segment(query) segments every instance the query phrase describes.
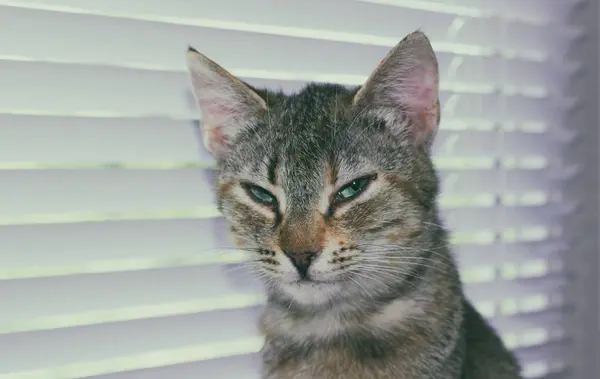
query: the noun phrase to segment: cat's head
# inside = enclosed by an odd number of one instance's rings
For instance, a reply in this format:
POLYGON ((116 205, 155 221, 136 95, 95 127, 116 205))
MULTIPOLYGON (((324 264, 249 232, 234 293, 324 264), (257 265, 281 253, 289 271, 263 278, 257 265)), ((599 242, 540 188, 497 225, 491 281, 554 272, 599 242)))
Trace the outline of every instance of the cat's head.
POLYGON ((429 151, 439 123, 438 76, 437 60, 427 37, 421 32, 415 32, 404 38, 385 58, 361 88, 349 89, 337 85, 311 84, 292 96, 253 89, 198 52, 190 48, 187 59, 193 90, 202 114, 202 131, 205 145, 217 161, 219 208, 229 223, 236 243, 241 247, 253 251, 250 262, 266 281, 269 289, 301 304, 317 305, 352 296, 368 295, 411 274, 427 244, 428 217, 435 209, 437 179, 431 163, 429 151))

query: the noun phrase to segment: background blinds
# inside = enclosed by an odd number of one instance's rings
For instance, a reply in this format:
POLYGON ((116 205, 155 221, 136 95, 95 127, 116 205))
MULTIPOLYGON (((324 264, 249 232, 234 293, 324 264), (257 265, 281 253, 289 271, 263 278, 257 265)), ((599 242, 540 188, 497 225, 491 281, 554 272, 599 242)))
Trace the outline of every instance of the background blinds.
POLYGON ((587 37, 585 28, 569 22, 574 14, 589 12, 585 0, 325 0, 169 0, 0 0, 0 379, 69 379, 93 376, 98 379, 226 379, 258 379, 257 351, 262 344, 254 325, 263 300, 259 284, 234 267, 245 257, 231 250, 212 195, 212 161, 197 139, 197 113, 184 69, 184 53, 188 43, 252 84, 294 91, 308 81, 361 84, 385 53, 407 33, 421 27, 430 36, 440 61, 443 115, 434 156, 443 181, 441 204, 447 225, 451 228, 468 295, 497 328, 522 361, 525 377, 583 378, 584 352, 573 354, 589 333, 579 331, 572 320, 582 309, 569 294, 570 260, 591 250, 572 229, 591 225, 590 203, 582 203, 584 180, 586 155, 577 153, 582 146, 591 146, 584 132, 597 127, 578 118, 583 63, 570 48, 587 37))

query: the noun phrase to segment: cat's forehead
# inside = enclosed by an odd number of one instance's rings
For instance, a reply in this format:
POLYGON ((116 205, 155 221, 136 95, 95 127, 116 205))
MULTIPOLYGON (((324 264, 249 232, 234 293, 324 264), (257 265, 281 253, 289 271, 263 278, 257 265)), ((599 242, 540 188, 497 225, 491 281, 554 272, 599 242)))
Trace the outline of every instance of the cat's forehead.
POLYGON ((286 133, 293 132, 299 137, 312 139, 330 136, 332 130, 341 125, 349 118, 352 112, 351 91, 343 87, 337 86, 309 86, 300 92, 287 97, 275 106, 272 111, 267 112, 267 121, 274 128, 274 132, 281 132, 286 133))
POLYGON ((321 186, 325 175, 347 177, 364 170, 365 162, 361 149, 368 140, 361 131, 361 126, 352 107, 352 98, 356 90, 333 85, 327 86, 307 86, 301 93, 282 98, 269 109, 256 127, 241 135, 236 144, 235 171, 263 181, 275 176, 279 180, 278 185, 298 187, 300 181, 305 189, 321 186))
POLYGON ((352 113, 350 109, 350 104, 334 96, 324 96, 315 98, 293 98, 289 100, 290 106, 281 109, 281 113, 274 115, 270 122, 269 140, 271 153, 277 156, 279 166, 288 172, 286 176, 294 178, 296 172, 300 173, 306 170, 320 174, 327 170, 339 170, 342 163, 348 164, 353 156, 357 158, 356 145, 351 142, 356 141, 352 130, 348 127, 352 120, 352 113))
POLYGON ((255 135, 255 139, 244 148, 245 153, 238 155, 239 171, 263 182, 267 181, 274 185, 285 187, 289 190, 302 188, 303 191, 317 190, 326 182, 336 182, 340 180, 348 179, 366 170, 369 162, 364 154, 359 153, 362 141, 352 144, 353 138, 348 138, 348 131, 331 119, 329 124, 327 120, 321 119, 320 124, 307 122, 293 126, 278 125, 277 129, 273 128, 268 134, 263 136, 255 135))

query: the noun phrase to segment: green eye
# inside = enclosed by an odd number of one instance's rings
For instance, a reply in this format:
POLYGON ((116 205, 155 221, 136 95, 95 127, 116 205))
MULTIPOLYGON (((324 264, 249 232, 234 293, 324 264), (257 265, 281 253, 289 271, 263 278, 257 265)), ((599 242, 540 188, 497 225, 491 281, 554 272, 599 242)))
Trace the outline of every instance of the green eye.
POLYGON ((244 187, 248 195, 256 202, 260 204, 265 205, 273 206, 277 204, 277 200, 275 196, 268 191, 258 186, 253 185, 249 184, 243 184, 244 187))
POLYGON ((343 186, 336 194, 334 198, 334 203, 340 203, 354 199, 366 189, 370 183, 374 180, 375 176, 369 176, 356 179, 349 183, 343 186))

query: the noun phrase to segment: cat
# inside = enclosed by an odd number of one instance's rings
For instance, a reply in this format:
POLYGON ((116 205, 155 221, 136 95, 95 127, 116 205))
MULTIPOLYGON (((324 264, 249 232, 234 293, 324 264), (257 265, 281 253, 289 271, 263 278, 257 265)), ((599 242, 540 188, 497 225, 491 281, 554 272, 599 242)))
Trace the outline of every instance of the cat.
POLYGON ((407 35, 388 54, 362 86, 354 88, 333 84, 308 84, 294 95, 255 88, 240 80, 190 46, 186 56, 194 95, 202 115, 201 126, 204 145, 216 160, 218 206, 229 225, 236 245, 253 253, 248 263, 264 280, 267 302, 259 325, 266 341, 261 351, 263 379, 520 379, 520 366, 493 329, 464 296, 458 270, 448 245, 448 236, 440 220, 437 203, 438 178, 431 159, 431 148, 440 120, 437 59, 427 36, 420 30, 407 35))

